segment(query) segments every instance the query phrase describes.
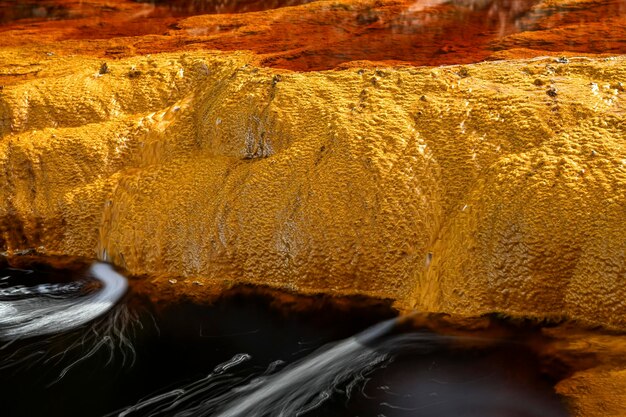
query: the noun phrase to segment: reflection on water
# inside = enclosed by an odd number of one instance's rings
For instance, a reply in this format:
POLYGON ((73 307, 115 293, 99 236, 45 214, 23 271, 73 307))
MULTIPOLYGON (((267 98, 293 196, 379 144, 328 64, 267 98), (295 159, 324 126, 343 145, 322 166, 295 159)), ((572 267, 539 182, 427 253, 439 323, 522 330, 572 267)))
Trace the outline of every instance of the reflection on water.
POLYGON ((0 40, 0 45, 22 45, 29 42, 42 43, 88 39, 116 39, 114 47, 103 44, 81 47, 71 43, 72 51, 95 55, 146 54, 191 49, 250 50, 258 54, 262 65, 301 71, 332 69, 347 63, 366 60, 387 63, 407 63, 415 65, 464 64, 505 57, 523 58, 549 54, 618 54, 626 52, 626 0, 604 0, 592 2, 527 0, 367 0, 360 1, 254 0, 209 1, 193 0, 148 0, 144 2, 122 0, 113 4, 104 0, 85 2, 62 0, 29 1, 18 6, 13 1, 0 0, 0 31, 11 34, 0 40), (156 35, 147 39, 119 41, 125 37, 156 35), (190 17, 204 14, 202 18, 190 17), (128 51, 121 46, 128 44, 128 51))
MULTIPOLYGON (((4 397, 3 416, 89 416, 106 415, 133 416, 337 416, 415 416, 456 416, 559 417, 568 415, 551 388, 563 372, 546 373, 545 363, 536 355, 524 335, 535 330, 519 329, 511 333, 515 337, 499 338, 483 332, 448 335, 414 327, 409 319, 388 319, 392 311, 382 306, 341 310, 319 299, 318 308, 304 311, 276 309, 267 295, 236 291, 208 306, 186 303, 154 304, 131 294, 107 314, 77 329, 65 330, 51 336, 21 338, 0 347, 0 389, 4 397)), ((86 279, 86 268, 68 263, 52 268, 22 263, 0 266, 4 290, 32 283, 68 284, 86 279)))
POLYGON ((91 16, 96 17, 106 17, 111 14, 120 14, 119 18, 152 18, 181 17, 205 14, 236 13, 254 12, 304 4, 309 3, 316 0, 152 0, 124 0, 116 2, 97 0, 87 2, 67 0, 0 0, 0 25, 15 21, 26 19, 31 22, 72 19, 91 16), (133 2, 138 4, 133 7, 133 2), (130 5, 125 7, 125 3, 130 5))
POLYGON ((343 416, 347 415, 401 417, 419 415, 423 417, 564 417, 568 414, 535 368, 537 360, 521 346, 505 345, 483 351, 450 350, 450 343, 473 338, 448 337, 428 332, 408 332, 395 335, 391 334, 397 321, 393 319, 368 329, 356 336, 323 348, 275 373, 275 362, 262 374, 218 390, 214 389, 225 382, 219 380, 224 368, 231 368, 250 358, 249 354, 236 355, 228 362, 220 365, 209 375, 191 384, 144 400, 114 415, 160 415, 238 417, 255 416, 343 416))
POLYGON ((156 7, 167 9, 172 15, 183 16, 189 16, 203 14, 236 13, 243 13, 274 9, 282 7, 295 6, 308 3, 316 0, 134 0, 140 3, 150 4, 156 7))
POLYGON ((66 19, 71 16, 67 7, 61 4, 56 4, 52 2, 14 1, 0 1, 0 25, 17 20, 26 19, 38 19, 42 20, 55 19, 66 19))

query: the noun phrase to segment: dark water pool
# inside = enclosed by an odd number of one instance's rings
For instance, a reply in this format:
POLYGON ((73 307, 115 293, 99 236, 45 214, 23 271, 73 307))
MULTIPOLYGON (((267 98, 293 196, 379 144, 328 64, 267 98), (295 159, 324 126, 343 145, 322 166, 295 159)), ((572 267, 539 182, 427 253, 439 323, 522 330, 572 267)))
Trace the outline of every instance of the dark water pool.
MULTIPOLYGON (((495 341, 480 333, 455 337, 388 321, 383 330, 371 327, 395 316, 385 303, 356 303, 349 309, 320 298, 316 308, 301 310, 278 308, 270 295, 237 290, 207 306, 182 301, 165 305, 155 304, 129 293, 110 313, 80 328, 60 334, 6 342, 0 351, 0 396, 2 400, 2 416, 100 416, 104 415, 157 416, 234 415, 248 416, 277 415, 334 416, 447 416, 486 417, 567 416, 565 408, 552 389, 560 371, 553 373, 523 340, 534 330, 521 327, 516 337, 495 341)), ((43 262, 0 263, 0 290, 44 283, 90 282, 85 275, 88 263, 55 261, 54 268, 43 262)), ((96 285, 89 289, 83 284, 80 291, 97 291, 96 285)))

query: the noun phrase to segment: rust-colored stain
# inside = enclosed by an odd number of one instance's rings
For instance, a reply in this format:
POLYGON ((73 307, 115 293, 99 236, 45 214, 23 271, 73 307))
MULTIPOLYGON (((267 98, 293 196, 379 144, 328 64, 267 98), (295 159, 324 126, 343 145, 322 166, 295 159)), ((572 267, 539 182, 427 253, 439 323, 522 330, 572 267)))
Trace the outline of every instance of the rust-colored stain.
POLYGON ((255 52, 261 65, 300 71, 323 70, 349 65, 400 63, 415 65, 463 64, 502 58, 526 58, 550 54, 626 54, 626 2, 622 0, 589 1, 491 0, 471 1, 411 0, 296 1, 285 0, 269 1, 202 2, 191 0, 149 3, 96 0, 81 2, 74 0, 21 3, 19 7, 10 8, 11 2, 0 2, 3 17, 0 21, 0 47, 34 45, 64 54, 76 53, 107 57, 118 57, 182 50, 215 49, 227 51, 248 50, 255 52), (83 40, 103 40, 85 44, 83 40))

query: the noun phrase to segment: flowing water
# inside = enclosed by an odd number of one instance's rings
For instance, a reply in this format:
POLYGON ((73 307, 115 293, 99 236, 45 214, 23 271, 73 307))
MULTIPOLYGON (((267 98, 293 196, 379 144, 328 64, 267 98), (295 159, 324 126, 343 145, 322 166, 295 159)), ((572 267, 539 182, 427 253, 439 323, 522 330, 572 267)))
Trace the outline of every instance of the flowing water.
POLYGON ((251 291, 235 292, 208 305, 181 302, 162 305, 129 292, 116 304, 125 288, 125 278, 108 265, 77 260, 48 264, 40 259, 1 267, 0 302, 0 334, 5 341, 0 351, 0 390, 3 400, 3 416, 299 416, 509 416, 567 416, 564 406, 551 388, 563 371, 550 372, 525 337, 534 331, 515 329, 516 338, 499 338, 479 332, 468 335, 438 333, 410 325, 410 317, 398 318, 383 304, 365 307, 355 303, 348 313, 321 301, 319 310, 287 312, 272 306, 272 297, 251 291))
POLYGON ((79 281, 66 284, 55 284, 47 283, 29 287, 21 285, 11 285, 10 281, 13 275, 29 275, 33 270, 21 270, 17 269, 9 270, 10 274, 4 277, 8 287, 0 290, 0 339, 9 340, 59 333, 71 330, 93 320, 109 311, 127 291, 127 284, 126 279, 115 271, 110 265, 103 263, 94 263, 88 272, 101 286, 98 290, 81 295, 81 288, 87 281, 83 282, 79 281))

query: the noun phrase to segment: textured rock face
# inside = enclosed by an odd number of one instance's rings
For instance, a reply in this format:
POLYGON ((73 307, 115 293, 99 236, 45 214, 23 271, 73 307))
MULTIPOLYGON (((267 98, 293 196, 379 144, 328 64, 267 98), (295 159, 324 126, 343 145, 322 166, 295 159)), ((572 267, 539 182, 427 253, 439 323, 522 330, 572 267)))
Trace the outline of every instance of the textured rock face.
POLYGON ((1 247, 10 250, 39 247, 53 253, 106 257, 135 274, 162 276, 153 285, 168 287, 167 277, 190 278, 179 282, 177 291, 198 293, 192 281, 219 286, 239 282, 269 285, 306 293, 361 294, 396 300, 397 307, 473 315, 497 311, 518 316, 565 317, 616 328, 626 328, 625 236, 626 130, 622 81, 626 79, 624 59, 575 59, 563 64, 550 59, 436 68, 375 68, 309 73, 278 72, 249 65, 252 55, 195 52, 138 57, 109 63, 107 72, 99 71, 102 60, 47 57, 42 63, 46 76, 5 87, 1 93, 0 190, 1 247))

